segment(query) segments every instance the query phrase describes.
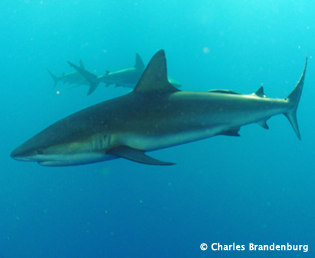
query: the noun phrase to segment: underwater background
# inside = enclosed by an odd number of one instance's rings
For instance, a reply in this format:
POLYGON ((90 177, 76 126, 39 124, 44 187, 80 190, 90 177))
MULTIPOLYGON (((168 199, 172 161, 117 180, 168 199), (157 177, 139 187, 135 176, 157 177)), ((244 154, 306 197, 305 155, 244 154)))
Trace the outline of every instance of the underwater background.
POLYGON ((156 1, 102 0, 5 0, 0 2, 0 29, 1 33, 0 52, 1 115, 0 232, 0 258, 21 257, 206 257, 314 257, 315 249, 315 136, 315 69, 313 56, 315 48, 315 1, 270 0, 156 1), (304 88, 297 114, 303 141, 299 141, 286 118, 280 115, 271 118, 268 122, 270 129, 266 130, 255 124, 243 127, 240 131, 241 137, 221 136, 149 153, 155 158, 178 163, 174 166, 149 166, 121 159, 82 166, 66 167, 42 167, 36 163, 18 162, 10 158, 11 151, 44 128, 66 116, 92 105, 131 92, 128 88, 100 85, 93 95, 87 96, 88 86, 80 86, 73 89, 59 82, 55 90, 48 69, 57 75, 74 71, 65 61, 78 64, 81 58, 87 69, 99 75, 133 66, 138 52, 146 63, 160 49, 165 49, 169 75, 182 83, 182 90, 205 91, 212 89, 227 89, 248 94, 253 93, 263 84, 267 98, 284 98, 295 86, 302 72, 306 53, 309 59, 304 88), (248 251, 248 243, 265 245, 280 244, 309 245, 309 252, 277 251, 248 251), (211 251, 211 243, 246 245, 246 251, 211 251), (201 252, 200 243, 208 243, 208 250, 201 252))

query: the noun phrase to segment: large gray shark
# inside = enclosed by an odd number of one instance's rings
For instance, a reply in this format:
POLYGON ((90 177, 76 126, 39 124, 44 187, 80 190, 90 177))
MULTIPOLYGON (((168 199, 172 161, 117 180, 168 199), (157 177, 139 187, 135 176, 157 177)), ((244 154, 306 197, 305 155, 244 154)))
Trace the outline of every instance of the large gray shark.
MULTIPOLYGON (((60 80, 62 83, 81 85, 90 85, 90 82, 83 76, 78 72, 77 71, 69 73, 64 73, 60 76, 58 77, 48 70, 47 70, 51 76, 54 81, 54 89, 60 80)), ((81 69, 85 69, 85 68, 82 61, 80 59, 80 67, 81 69)))
MULTIPOLYGON (((90 82, 90 88, 87 95, 89 95, 95 91, 99 83, 103 82, 107 86, 111 84, 115 84, 116 86, 120 86, 132 88, 135 88, 145 69, 145 66, 139 54, 136 54, 136 62, 133 67, 113 72, 106 71, 105 75, 101 76, 98 76, 90 72, 83 67, 74 64, 70 62, 67 62, 88 81, 90 82)), ((168 80, 171 84, 177 88, 181 86, 179 82, 172 78, 168 76, 168 80)))
POLYGON ((242 126, 253 123, 257 123, 267 129, 266 120, 275 115, 283 114, 287 117, 300 140, 300 134, 296 117, 296 113, 303 87, 307 62, 306 60, 302 76, 293 91, 284 99, 274 99, 265 97, 262 86, 256 93, 245 95, 226 90, 213 90, 209 92, 198 92, 180 91, 169 83, 167 79, 165 52, 161 50, 154 55, 134 90, 129 94, 100 103, 73 114, 55 123, 33 137, 14 150, 11 154, 12 158, 23 161, 35 161, 44 166, 62 166, 79 165, 119 158, 123 158, 141 163, 155 165, 170 165, 174 163, 160 161, 148 156, 146 152, 152 151, 220 135, 239 136, 238 132, 242 126))

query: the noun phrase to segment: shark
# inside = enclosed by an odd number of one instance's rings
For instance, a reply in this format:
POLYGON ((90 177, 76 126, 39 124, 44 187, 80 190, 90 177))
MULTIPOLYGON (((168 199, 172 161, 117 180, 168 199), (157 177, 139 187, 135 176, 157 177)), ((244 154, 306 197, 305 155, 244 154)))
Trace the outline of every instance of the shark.
POLYGON ((133 91, 125 95, 105 101, 82 110, 60 120, 40 132, 12 151, 11 156, 14 160, 27 161, 32 161, 44 166, 63 166, 80 165, 121 158, 148 165, 173 165, 173 162, 162 161, 148 155, 147 152, 153 151, 221 135, 238 137, 240 128, 249 124, 256 123, 267 129, 268 127, 266 121, 273 116, 283 114, 287 117, 299 139, 301 139, 296 113, 303 88, 307 63, 307 56, 302 74, 297 84, 290 94, 284 99, 267 98, 262 87, 252 94, 242 94, 229 90, 218 89, 207 92, 182 91, 170 84, 167 78, 166 60, 164 50, 160 50, 152 58, 133 91))
MULTIPOLYGON (((84 67, 76 65, 68 61, 69 65, 75 69, 79 73, 90 83, 90 87, 87 95, 92 94, 96 89, 98 85, 102 82, 106 84, 106 86, 113 84, 117 87, 119 86, 131 88, 135 88, 139 80, 145 69, 145 66, 142 59, 138 53, 136 55, 136 61, 134 67, 128 68, 114 72, 107 71, 103 76, 98 76, 85 69, 84 67)), ((173 86, 177 87, 181 87, 181 84, 176 80, 168 76, 168 80, 173 86)))
MULTIPOLYGON (((54 84, 53 88, 55 88, 59 81, 64 82, 62 83, 81 85, 90 85, 89 81, 77 71, 69 73, 64 73, 60 76, 59 77, 54 74, 49 70, 47 69, 48 72, 51 76, 54 82, 54 84)), ((85 69, 83 62, 80 59, 80 66, 78 66, 82 69, 85 69)))

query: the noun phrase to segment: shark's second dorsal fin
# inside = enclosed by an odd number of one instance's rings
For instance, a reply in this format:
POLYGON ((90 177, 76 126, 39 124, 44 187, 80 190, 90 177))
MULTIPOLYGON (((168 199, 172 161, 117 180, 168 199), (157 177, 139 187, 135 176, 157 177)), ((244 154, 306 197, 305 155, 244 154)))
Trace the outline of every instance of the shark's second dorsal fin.
POLYGON ((80 60, 80 68, 85 69, 85 67, 82 60, 80 60))
POLYGON ((263 86, 262 86, 254 93, 252 94, 262 98, 266 98, 266 95, 265 97, 263 86))
POLYGON ((145 66, 142 60, 142 59, 138 53, 136 53, 136 62, 134 66, 136 69, 143 70, 145 69, 145 66))
POLYGON ((166 61, 165 54, 164 50, 160 50, 154 55, 147 66, 133 92, 157 92, 162 93, 175 92, 179 90, 169 83, 167 77, 166 61))

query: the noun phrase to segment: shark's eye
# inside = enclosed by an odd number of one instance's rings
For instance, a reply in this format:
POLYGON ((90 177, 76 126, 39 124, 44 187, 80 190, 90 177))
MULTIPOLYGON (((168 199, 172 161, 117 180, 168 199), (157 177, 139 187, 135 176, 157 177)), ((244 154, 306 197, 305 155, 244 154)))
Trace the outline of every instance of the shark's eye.
POLYGON ((40 148, 37 152, 39 155, 43 154, 43 152, 40 148))

